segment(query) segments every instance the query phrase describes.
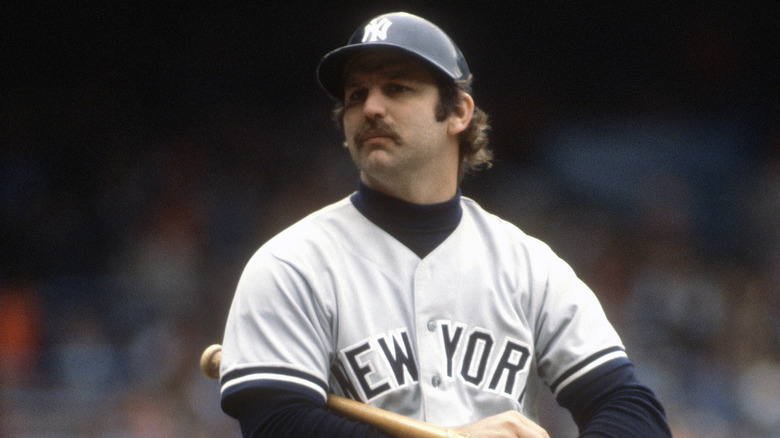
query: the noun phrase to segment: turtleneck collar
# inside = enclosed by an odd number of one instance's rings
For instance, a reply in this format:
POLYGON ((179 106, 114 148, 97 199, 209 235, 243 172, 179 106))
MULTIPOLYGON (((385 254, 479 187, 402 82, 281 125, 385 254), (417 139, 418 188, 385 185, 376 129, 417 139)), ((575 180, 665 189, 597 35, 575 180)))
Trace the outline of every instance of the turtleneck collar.
POLYGON ((445 240, 458 225, 462 216, 461 200, 461 193, 459 187, 454 197, 445 202, 432 204, 415 204, 391 197, 368 187, 360 181, 358 191, 349 198, 354 206, 367 218, 415 252, 420 258, 424 257, 445 240))

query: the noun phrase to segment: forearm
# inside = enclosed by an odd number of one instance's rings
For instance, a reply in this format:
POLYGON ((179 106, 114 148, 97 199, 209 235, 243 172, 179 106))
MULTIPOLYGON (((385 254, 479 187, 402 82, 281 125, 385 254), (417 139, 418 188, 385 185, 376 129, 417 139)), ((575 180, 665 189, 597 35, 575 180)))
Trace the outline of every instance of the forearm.
POLYGON ((560 404, 571 412, 575 422, 579 428, 581 437, 660 437, 670 437, 671 433, 661 404, 652 391, 638 381, 632 365, 628 365, 602 373, 597 372, 590 378, 586 379, 559 396, 558 400, 560 404))
POLYGON ((625 390, 602 405, 588 420, 580 429, 580 437, 650 437, 671 437, 663 410, 653 395, 646 390, 639 389, 625 390))
POLYGON ((389 438, 374 428, 362 423, 342 417, 326 409, 323 404, 318 403, 308 397, 289 391, 268 391, 254 392, 250 395, 243 397, 241 409, 231 410, 231 414, 239 420, 243 437, 248 438, 261 438, 265 437, 284 438, 295 438, 303 436, 315 438, 332 436, 359 438, 389 438))

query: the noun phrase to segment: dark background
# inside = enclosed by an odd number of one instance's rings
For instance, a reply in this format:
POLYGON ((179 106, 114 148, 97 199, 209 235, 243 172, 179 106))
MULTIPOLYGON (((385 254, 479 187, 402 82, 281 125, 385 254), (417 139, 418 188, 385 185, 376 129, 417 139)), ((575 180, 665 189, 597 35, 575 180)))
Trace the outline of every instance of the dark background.
MULTIPOLYGON (((358 180, 330 117, 331 103, 315 82, 314 71, 322 54, 343 44, 361 23, 379 13, 405 9, 435 21, 460 45, 475 76, 474 98, 492 118, 491 142, 498 158, 494 168, 466 179, 463 193, 550 244, 591 285, 623 337, 640 374, 663 399, 677 436, 770 437, 780 434, 780 342, 780 166, 778 118, 778 7, 756 2, 448 2, 385 2, 380 8, 364 2, 313 3, 197 2, 72 2, 61 5, 21 1, 2 6, 2 146, 0 172, 0 436, 224 436, 237 430, 219 411, 217 387, 197 374, 197 356, 207 344, 219 342, 232 293, 245 261, 266 239, 311 211, 350 193, 358 180)), ((572 435, 570 421, 545 400, 541 417, 554 436, 572 435)))

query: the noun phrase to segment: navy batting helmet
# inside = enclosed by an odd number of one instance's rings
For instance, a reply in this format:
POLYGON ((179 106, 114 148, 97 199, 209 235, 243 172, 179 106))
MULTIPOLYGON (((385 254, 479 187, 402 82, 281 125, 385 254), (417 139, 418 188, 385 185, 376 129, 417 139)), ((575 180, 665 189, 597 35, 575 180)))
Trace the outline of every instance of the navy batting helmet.
POLYGON ((346 46, 331 51, 322 58, 317 68, 317 77, 321 86, 336 100, 342 100, 345 69, 346 63, 358 53, 375 48, 394 48, 413 55, 454 81, 468 78, 470 73, 465 59, 458 47, 439 27, 420 17, 404 12, 396 12, 377 16, 360 27, 353 33, 346 46))

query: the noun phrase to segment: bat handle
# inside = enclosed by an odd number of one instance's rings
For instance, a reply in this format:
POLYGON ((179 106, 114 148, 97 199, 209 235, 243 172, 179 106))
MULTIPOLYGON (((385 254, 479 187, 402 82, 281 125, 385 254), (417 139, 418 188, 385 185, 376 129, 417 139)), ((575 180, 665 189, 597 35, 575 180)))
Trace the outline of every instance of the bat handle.
POLYGON ((351 418, 373 426, 386 433, 393 436, 411 438, 469 438, 469 436, 422 421, 356 401, 332 394, 328 394, 327 407, 333 411, 351 418))

